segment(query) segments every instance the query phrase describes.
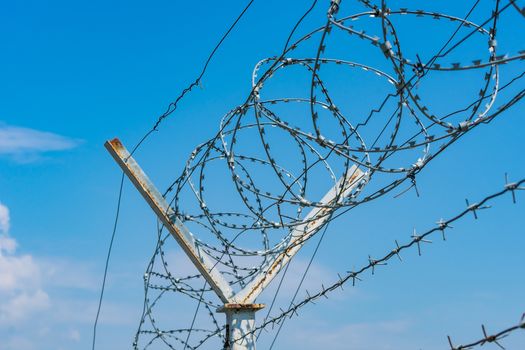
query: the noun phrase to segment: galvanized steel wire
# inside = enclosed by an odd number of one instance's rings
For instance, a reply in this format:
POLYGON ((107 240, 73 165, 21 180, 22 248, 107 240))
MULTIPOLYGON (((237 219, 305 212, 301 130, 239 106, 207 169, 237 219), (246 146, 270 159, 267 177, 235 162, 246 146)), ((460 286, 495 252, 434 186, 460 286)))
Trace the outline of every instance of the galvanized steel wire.
MULTIPOLYGON (((295 231, 304 230, 304 241, 311 238, 333 219, 358 206, 376 199, 406 184, 401 193, 417 188, 417 177, 430 161, 466 134, 481 125, 489 123, 522 100, 525 95, 523 62, 525 51, 515 47, 512 52, 500 53, 497 34, 503 12, 515 11, 524 16, 525 10, 515 1, 495 1, 494 6, 479 24, 469 18, 480 2, 478 0, 464 17, 420 9, 390 8, 396 2, 348 1, 333 0, 328 6, 325 25, 308 32, 293 42, 292 37, 303 20, 318 4, 315 0, 294 27, 281 54, 262 59, 255 65, 251 79, 251 89, 243 103, 233 108, 222 117, 218 132, 193 150, 179 176, 175 178, 164 194, 168 198, 177 218, 196 233, 196 243, 214 262, 214 267, 226 276, 232 286, 241 288, 249 282, 265 263, 287 248, 295 231), (444 112, 433 106, 432 98, 423 94, 420 89, 434 74, 449 75, 450 82, 457 74, 469 71, 479 73, 480 81, 475 97, 466 98, 455 110, 444 112), (341 85, 330 83, 335 69, 368 74, 365 79, 388 86, 382 100, 364 113, 355 111, 346 105, 337 92, 341 85), (436 52, 412 54, 414 42, 403 42, 398 25, 407 18, 420 20, 440 26, 451 22, 456 28, 436 52), (342 35, 367 46, 383 60, 358 61, 332 56, 342 35), (273 82, 288 79, 287 74, 305 84, 303 94, 292 94, 273 82), (482 57, 454 61, 471 42, 486 42, 487 47, 477 53, 482 57), (354 170, 356 165, 365 175, 350 193, 341 194, 352 184, 347 180, 354 170), (320 195, 333 185, 336 189, 335 199, 328 202, 320 201, 320 195), (503 76, 502 65, 517 65, 518 74, 503 76), (318 213, 305 221, 305 214, 315 209, 318 213)), ((133 349, 147 349, 160 344, 167 348, 196 349, 217 339, 224 343, 223 325, 214 312, 220 303, 198 273, 181 276, 169 266, 165 251, 172 237, 159 226, 157 245, 144 276, 145 302, 133 349), (162 299, 172 292, 198 301, 191 327, 165 329, 156 321, 155 311, 162 299), (195 322, 199 312, 206 313, 207 319, 202 327, 195 322)), ((494 198, 523 189, 524 180, 504 185, 504 189, 484 198, 447 220, 442 220, 425 232, 414 232, 407 243, 399 244, 379 258, 369 257, 369 264, 343 274, 331 285, 306 295, 301 302, 292 301, 288 309, 263 321, 255 331, 284 322, 302 307, 348 283, 355 285, 367 271, 372 273, 405 250, 417 248, 419 254, 430 236, 439 233, 444 238, 452 223, 470 213, 476 216, 494 198)), ((180 100, 199 83, 218 47, 254 1, 250 1, 210 55, 199 77, 172 102, 134 149, 132 153, 175 111, 180 100)), ((459 350, 482 344, 478 342, 462 347, 450 347, 459 350)), ((496 335, 496 340, 518 328, 496 335)))

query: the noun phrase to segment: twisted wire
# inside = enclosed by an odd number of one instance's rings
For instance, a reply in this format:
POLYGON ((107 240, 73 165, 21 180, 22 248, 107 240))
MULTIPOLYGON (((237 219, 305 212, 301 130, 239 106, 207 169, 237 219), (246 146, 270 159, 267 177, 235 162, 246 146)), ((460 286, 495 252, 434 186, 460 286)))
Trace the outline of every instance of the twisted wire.
MULTIPOLYGON (((329 4, 324 24, 293 40, 299 26, 318 4, 315 0, 296 23, 279 55, 262 59, 253 68, 250 91, 243 103, 233 108, 221 118, 218 133, 193 149, 181 172, 170 184, 164 194, 179 220, 195 234, 196 245, 225 277, 233 288, 241 289, 253 279, 263 266, 287 249, 305 243, 335 219, 355 208, 399 189, 398 197, 413 188, 418 196, 417 177, 427 164, 464 136, 480 126, 491 122, 519 103, 525 96, 523 85, 525 50, 513 47, 510 53, 499 53, 498 30, 505 23, 501 16, 516 12, 525 15, 518 1, 495 1, 494 7, 481 19, 472 19, 481 1, 475 1, 467 14, 461 16, 420 9, 391 9, 384 0, 377 5, 370 1, 333 1, 329 4), (450 75, 449 80, 468 72, 479 75, 478 91, 450 110, 432 106, 433 78, 450 75), (450 23, 455 27, 439 49, 424 56, 423 52, 413 53, 405 42, 401 22, 408 20, 435 24, 441 28, 450 23), (357 75, 381 87, 383 94, 363 110, 341 97, 340 88, 357 83, 334 75, 335 70, 357 75), (382 61, 372 57, 366 60, 343 58, 338 46, 344 40, 369 47, 382 61), (479 42, 487 44, 483 57, 466 59, 463 52, 480 51, 479 42), (363 174, 355 184, 350 179, 358 172, 363 174), (323 201, 323 195, 331 188, 332 197, 323 201), (430 85, 431 93, 425 91, 426 84, 430 85)), ((169 348, 196 349, 206 344, 212 347, 225 342, 224 327, 215 317, 214 310, 222 305, 198 273, 184 274, 173 267, 167 252, 171 252, 172 237, 159 225, 156 247, 144 276, 145 297, 142 315, 133 345, 134 349, 146 349, 160 344, 169 348), (160 309, 169 294, 195 299, 197 306, 189 327, 164 329, 155 318, 155 310, 160 309)), ((331 285, 305 297, 276 316, 268 317, 254 330, 259 332, 297 314, 297 310, 351 281, 353 286, 368 270, 372 273, 405 250, 417 247, 419 253, 428 236, 440 232, 443 238, 452 223, 470 213, 476 217, 487 202, 506 193, 521 190, 525 179, 514 183, 507 183, 504 189, 473 204, 467 203, 467 209, 423 233, 414 232, 410 241, 396 247, 380 258, 369 257, 368 263, 359 269, 347 272, 331 285)), ((175 111, 180 100, 199 82, 218 47, 253 2, 250 2, 210 56, 198 79, 176 99, 134 149, 132 153, 175 111)))

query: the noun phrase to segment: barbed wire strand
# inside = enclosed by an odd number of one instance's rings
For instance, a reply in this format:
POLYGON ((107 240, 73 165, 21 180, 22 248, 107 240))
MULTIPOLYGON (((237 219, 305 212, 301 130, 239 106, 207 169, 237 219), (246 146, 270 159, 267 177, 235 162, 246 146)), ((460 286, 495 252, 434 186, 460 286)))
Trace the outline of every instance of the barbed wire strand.
POLYGON ((401 259, 400 253, 411 248, 418 248, 418 255, 421 255, 421 243, 432 243, 425 238, 439 232, 445 241, 445 231, 454 228, 450 225, 469 214, 473 214, 474 219, 478 219, 478 211, 492 208, 486 204, 497 198, 509 193, 512 195, 513 203, 516 203, 516 191, 521 191, 525 189, 522 185, 525 184, 525 178, 515 182, 507 182, 502 190, 489 195, 477 202, 471 203, 467 201, 467 208, 457 214, 446 220, 440 219, 433 228, 418 234, 415 230, 411 235, 411 240, 406 243, 401 245, 396 241, 396 247, 391 250, 380 258, 374 259, 369 255, 368 263, 361 267, 352 271, 347 271, 347 274, 341 277, 329 286, 311 295, 307 290, 307 297, 299 303, 284 311, 280 314, 269 319, 254 329, 252 333, 271 324, 279 323, 287 317, 291 317, 297 314, 298 309, 331 292, 350 282, 354 287, 357 281, 362 281, 361 276, 366 272, 370 271, 373 275, 377 266, 386 266, 387 262, 394 257, 401 259))
MULTIPOLYGON (((224 115, 215 136, 197 146, 189 157, 180 176, 173 180, 164 194, 175 213, 173 217, 198 233, 194 242, 234 288, 242 288, 276 256, 319 235, 323 238, 328 224, 356 207, 382 197, 408 182, 408 187, 396 194, 395 199, 413 189, 418 197, 417 176, 427 164, 476 127, 491 122, 524 99, 525 89, 514 89, 524 75, 523 69, 513 76, 510 69, 504 70, 510 78, 502 85, 502 67, 525 59, 525 49, 503 54, 498 53, 498 28, 502 25, 501 14, 510 9, 520 10, 513 0, 505 3, 497 0, 477 25, 471 18, 481 2, 476 0, 463 17, 432 11, 388 8, 387 1, 382 0, 380 7, 366 0, 357 1, 365 7, 363 11, 339 17, 344 10, 340 0, 331 0, 324 25, 292 40, 301 24, 318 4, 314 0, 294 25, 279 55, 263 59, 254 66, 250 92, 244 101, 224 115), (343 103, 339 107, 330 81, 324 74, 325 67, 334 66, 377 77, 391 86, 379 103, 373 102, 364 113, 356 113, 343 103), (419 87, 438 74, 458 74, 465 71, 480 72, 480 83, 471 86, 479 90, 476 96, 444 112, 432 107, 419 87), (412 61, 408 58, 399 33, 396 17, 406 16, 436 23, 444 19, 455 26, 451 33, 444 31, 444 43, 424 57, 425 46, 418 45, 412 61), (367 44, 385 59, 383 63, 374 65, 326 56, 336 33, 367 44), (289 97, 264 96, 272 78, 279 78, 293 71, 307 75, 306 96, 296 95, 291 88, 289 97), (457 63, 450 57, 481 40, 488 40, 488 49, 483 58, 457 63), (329 183, 333 184, 332 198, 319 200, 317 190, 329 183), (379 29, 378 35, 361 22, 366 20, 376 23, 379 29), (313 52, 312 56, 298 56, 299 48, 313 52), (218 184, 222 192, 205 190, 218 184), (222 166, 225 172, 221 175, 216 164, 222 166)), ((196 349, 212 339, 228 342, 222 333, 224 329, 214 317, 212 310, 221 304, 200 275, 175 276, 165 257, 165 246, 172 240, 160 225, 158 229, 157 244, 144 276, 144 298, 143 311, 134 342, 134 349, 146 349, 159 340, 172 350, 178 344, 190 349, 196 349), (177 293, 197 301, 191 327, 162 330, 155 320, 154 310, 169 293, 177 293), (209 314, 209 328, 197 324, 197 316, 200 312, 209 314), (190 336, 199 333, 202 337, 192 337, 194 344, 189 344, 190 336)), ((368 264, 339 278, 335 283, 294 303, 310 265, 305 268, 302 279, 287 309, 276 316, 270 316, 289 266, 285 268, 265 319, 252 333, 260 333, 265 327, 280 323, 271 346, 275 343, 286 317, 296 315, 299 308, 351 281, 353 286, 367 270, 373 272, 406 249, 415 248, 420 255, 427 236, 440 231, 443 238, 452 223, 470 212, 476 218, 487 202, 510 191, 513 197, 524 181, 510 183, 506 180, 505 190, 472 205, 467 199, 467 210, 423 233, 413 232, 408 243, 399 245, 380 259, 368 258, 368 264)), ((132 155, 177 107, 179 103, 201 80, 218 49, 252 4, 252 0, 245 7, 212 51, 196 80, 183 90, 132 150, 132 155)))
POLYGON ((525 312, 521 317, 519 323, 513 326, 507 328, 491 335, 488 334, 484 325, 481 325, 482 332, 483 334, 483 338, 464 345, 454 345, 450 336, 446 336, 451 350, 464 350, 471 349, 477 346, 482 346, 486 344, 493 343, 497 345, 500 349, 505 350, 505 347, 498 342, 512 333, 518 330, 525 330, 525 312))
POLYGON ((175 111, 180 101, 184 98, 187 93, 191 92, 194 87, 199 86, 201 80, 205 74, 210 63, 217 51, 247 11, 251 6, 255 0, 250 0, 219 40, 208 56, 197 78, 185 88, 182 91, 175 99, 174 101, 169 104, 166 110, 156 121, 151 130, 146 133, 132 149, 130 155, 133 155, 137 150, 153 132, 157 131, 159 126, 162 122, 165 119, 175 111))

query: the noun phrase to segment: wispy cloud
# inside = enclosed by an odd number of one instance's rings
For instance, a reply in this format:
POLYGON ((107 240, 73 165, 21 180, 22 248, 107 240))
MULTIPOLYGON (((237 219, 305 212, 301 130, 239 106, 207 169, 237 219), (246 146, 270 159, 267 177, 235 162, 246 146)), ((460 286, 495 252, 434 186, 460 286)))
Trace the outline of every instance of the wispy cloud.
POLYGON ((41 287, 41 271, 39 267, 35 262, 31 255, 16 255, 17 242, 9 236, 9 229, 10 219, 8 207, 0 203, 0 311, 0 324, 7 325, 12 325, 24 320, 37 312, 47 309, 50 304, 48 295, 41 287))
POLYGON ((9 211, 8 207, 7 207, 1 203, 0 204, 0 233, 6 233, 9 231, 10 225, 10 218, 9 211))
MULTIPOLYGON (((93 320, 97 309, 98 291, 98 279, 95 274, 93 265, 78 261, 59 257, 48 258, 20 252, 18 243, 10 233, 10 209, 0 202, 0 350, 15 350, 62 349, 79 347, 79 342, 86 342, 90 334, 93 320)), ((105 302, 101 324, 129 328, 135 325, 141 311, 129 307, 126 302, 105 302)))
POLYGON ((1 124, 0 122, 0 155, 10 156, 18 160, 26 161, 33 159, 37 159, 39 155, 49 152, 52 152, 68 150, 76 147, 80 144, 79 140, 74 139, 49 132, 27 128, 1 124))
POLYGON ((409 320, 387 320, 374 322, 345 324, 338 327, 328 326, 330 325, 315 324, 312 328, 312 321, 310 324, 298 322, 289 329, 287 337, 282 339, 282 345, 300 344, 301 349, 307 350, 312 349, 331 349, 335 350, 356 349, 364 349, 391 350, 410 347, 403 346, 403 339, 409 337, 412 325, 409 320))

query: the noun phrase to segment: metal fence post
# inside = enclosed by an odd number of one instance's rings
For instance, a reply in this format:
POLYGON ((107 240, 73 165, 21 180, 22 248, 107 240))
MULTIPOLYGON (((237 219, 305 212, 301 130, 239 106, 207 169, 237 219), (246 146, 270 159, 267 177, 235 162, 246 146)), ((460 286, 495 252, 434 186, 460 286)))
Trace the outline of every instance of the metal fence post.
POLYGON ((256 350, 256 336, 254 332, 255 328, 255 312, 265 307, 263 304, 226 304, 217 310, 217 312, 226 313, 226 341, 224 346, 224 350, 256 350))

